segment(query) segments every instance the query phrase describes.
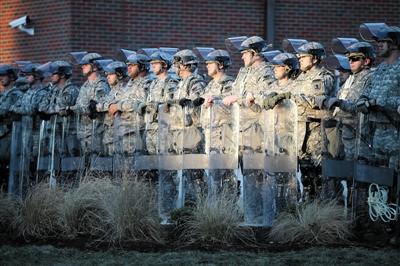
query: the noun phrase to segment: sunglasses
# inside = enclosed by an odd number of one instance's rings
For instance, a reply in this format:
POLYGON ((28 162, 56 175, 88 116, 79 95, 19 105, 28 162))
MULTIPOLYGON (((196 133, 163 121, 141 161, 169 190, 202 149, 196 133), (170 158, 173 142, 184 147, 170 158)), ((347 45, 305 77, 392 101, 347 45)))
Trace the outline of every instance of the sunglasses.
POLYGON ((361 60, 365 59, 365 57, 359 56, 355 57, 350 57, 348 58, 349 62, 357 62, 361 60))

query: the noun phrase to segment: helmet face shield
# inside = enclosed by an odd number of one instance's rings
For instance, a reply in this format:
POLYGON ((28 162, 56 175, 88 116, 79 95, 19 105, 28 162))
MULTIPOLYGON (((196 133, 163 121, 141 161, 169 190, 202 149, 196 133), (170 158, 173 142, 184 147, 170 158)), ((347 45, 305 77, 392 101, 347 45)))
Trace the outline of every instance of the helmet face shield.
POLYGON ((390 38, 388 38, 388 33, 389 29, 390 29, 388 25, 384 23, 364 23, 360 25, 359 30, 360 35, 362 39, 368 42, 390 40, 390 38))
POLYGON ((307 43, 308 43, 308 41, 304 39, 284 39, 282 42, 282 47, 284 51, 285 52, 295 54, 299 52, 297 51, 299 47, 307 43))
POLYGON ((173 64, 192 65, 197 65, 199 62, 197 57, 194 52, 188 49, 184 49, 186 50, 182 50, 176 53, 173 58, 173 64))
POLYGON ((324 60, 324 61, 328 69, 333 70, 338 70, 344 72, 351 72, 349 61, 347 57, 343 55, 337 54, 329 56, 324 60))
POLYGON ((87 54, 89 53, 85 51, 79 51, 77 52, 71 52, 70 54, 76 64, 79 64, 83 57, 87 54))
POLYGON ((347 48, 353 44, 358 42, 359 41, 355 38, 339 38, 341 37, 332 39, 331 43, 332 45, 332 52, 335 54, 343 54, 347 53, 347 48))
POLYGON ((232 37, 225 39, 225 45, 228 51, 231 52, 235 52, 240 51, 241 45, 248 37, 246 36, 239 36, 237 37, 232 37))
POLYGON ((271 62, 276 55, 277 57, 277 55, 282 53, 281 51, 277 50, 273 50, 265 52, 262 53, 264 57, 267 62, 271 62))

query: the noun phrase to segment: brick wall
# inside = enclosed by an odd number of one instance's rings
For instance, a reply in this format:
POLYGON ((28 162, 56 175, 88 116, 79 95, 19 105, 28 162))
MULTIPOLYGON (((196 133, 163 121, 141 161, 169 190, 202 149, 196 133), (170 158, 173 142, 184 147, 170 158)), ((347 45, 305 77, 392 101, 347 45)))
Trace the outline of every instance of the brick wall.
MULTIPOLYGON (((0 62, 11 62, 15 60, 28 60, 43 62, 57 58, 65 59, 68 52, 80 50, 95 51, 109 57, 114 57, 120 48, 137 49, 143 47, 171 46, 181 48, 192 48, 196 46, 211 46, 217 48, 224 48, 224 39, 231 36, 248 35, 266 36, 265 24, 266 0, 194 0, 190 1, 178 0, 154 0, 150 1, 136 0, 41 0, 0 0, 0 62), (29 36, 16 29, 11 29, 7 24, 12 20, 22 16, 26 13, 30 16, 35 27, 35 36, 29 36)), ((321 41, 328 46, 331 38, 341 36, 357 36, 359 23, 369 21, 384 21, 390 24, 400 25, 400 0, 381 1, 377 0, 311 0, 307 1, 289 0, 275 0, 275 35, 274 42, 279 49, 282 38, 297 37, 321 41)), ((235 72, 240 64, 240 55, 236 54, 234 58, 234 66, 230 73, 235 72)))
POLYGON ((355 37, 359 39, 358 29, 360 24, 366 22, 384 22, 394 25, 400 25, 400 1, 398 0, 314 0, 303 1, 293 0, 275 0, 275 39, 274 43, 279 47, 281 44, 281 40, 285 38, 303 38, 312 41, 319 41, 323 43, 329 51, 331 39, 335 37, 355 37))

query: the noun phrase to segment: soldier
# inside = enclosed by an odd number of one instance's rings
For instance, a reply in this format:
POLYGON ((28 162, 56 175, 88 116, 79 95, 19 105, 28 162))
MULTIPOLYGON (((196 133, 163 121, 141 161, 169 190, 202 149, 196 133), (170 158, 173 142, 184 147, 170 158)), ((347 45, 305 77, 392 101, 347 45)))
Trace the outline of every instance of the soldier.
POLYGON ((224 104, 228 106, 236 102, 240 107, 240 118, 239 123, 240 137, 240 141, 239 145, 241 154, 241 173, 243 177, 243 197, 245 217, 245 224, 262 225, 273 223, 267 216, 270 216, 263 211, 270 210, 272 206, 265 206, 267 203, 265 190, 264 169, 263 163, 259 162, 257 169, 247 166, 246 157, 251 158, 247 161, 256 161, 256 158, 260 158, 263 156, 255 156, 263 153, 262 142, 263 144, 264 134, 262 128, 263 120, 261 115, 262 111, 261 96, 273 80, 271 66, 266 63, 262 53, 267 47, 266 43, 261 37, 253 36, 242 41, 238 50, 242 53, 242 59, 245 65, 240 70, 233 84, 233 95, 225 97, 223 100, 224 104))
POLYGON ((74 114, 66 109, 75 105, 79 92, 78 87, 73 84, 71 80, 72 74, 72 65, 65 61, 55 61, 50 63, 49 68, 51 84, 49 94, 44 100, 39 103, 38 111, 48 115, 58 115, 56 123, 56 136, 58 140, 64 140, 66 143, 59 143, 60 147, 60 154, 71 156, 79 154, 79 145, 76 133, 76 122, 73 115, 74 114))
POLYGON ((81 67, 82 73, 86 79, 85 83, 81 87, 75 105, 66 108, 67 111, 71 110, 79 116, 79 127, 77 131, 78 138, 81 144, 81 148, 84 154, 95 153, 101 153, 101 137, 104 129, 103 126, 103 117, 100 115, 93 112, 92 106, 95 105, 91 100, 98 102, 102 102, 110 90, 110 89, 105 79, 100 76, 101 67, 96 61, 102 58, 100 54, 96 53, 88 53, 80 60, 79 64, 81 67))
MULTIPOLYGON (((183 150, 184 154, 202 154, 205 152, 204 147, 204 136, 200 121, 200 116, 201 104, 203 104, 203 98, 200 97, 204 94, 205 83, 202 77, 196 73, 198 65, 198 58, 191 50, 185 49, 176 53, 173 58, 173 64, 175 72, 181 79, 174 94, 174 100, 181 105, 184 111, 183 146, 183 150)), ((203 170, 197 169, 195 170, 183 170, 182 174, 187 183, 187 190, 185 202, 196 202, 196 198, 204 182, 203 178, 204 174, 203 170)), ((193 168, 186 165, 184 160, 184 169, 193 168)), ((196 164, 202 164, 199 160, 196 164)))
POLYGON ((375 53, 373 48, 369 43, 363 42, 359 42, 348 46, 346 55, 349 61, 351 73, 341 88, 338 92, 337 97, 326 98, 322 103, 323 104, 322 108, 330 110, 334 109, 333 117, 337 122, 337 127, 341 141, 344 147, 344 155, 346 160, 353 160, 355 155, 356 133, 358 122, 356 115, 356 110, 355 101, 359 98, 363 91, 369 84, 372 73, 370 69, 375 58, 375 53))
POLYGON ((128 57, 126 62, 128 70, 128 74, 129 80, 122 94, 117 95, 113 103, 109 105, 108 111, 113 116, 120 112, 120 125, 117 133, 122 137, 123 149, 124 154, 128 156, 132 156, 136 153, 141 153, 143 150, 143 144, 142 133, 144 128, 143 115, 151 81, 149 74, 149 57, 145 55, 136 53, 129 56, 128 57))
POLYGON ((325 130, 321 130, 321 121, 329 117, 327 111, 317 110, 321 106, 320 102, 327 97, 334 96, 334 82, 333 75, 321 65, 321 61, 325 55, 324 47, 320 43, 314 42, 308 42, 297 49, 300 65, 301 72, 296 80, 295 87, 295 100, 298 107, 298 147, 299 151, 300 167, 303 173, 308 172, 306 176, 311 184, 310 193, 312 196, 316 191, 320 165, 322 160, 322 152, 324 148, 323 135, 328 134, 325 130))
POLYGON ((95 110, 91 110, 94 112, 105 113, 104 126, 103 144, 104 148, 104 154, 108 156, 112 156, 114 152, 113 146, 114 138, 113 117, 109 114, 107 114, 109 106, 119 97, 125 92, 125 87, 126 85, 125 80, 127 76, 127 67, 125 63, 119 61, 115 61, 108 64, 104 69, 107 79, 107 81, 111 89, 102 102, 97 102, 92 99, 92 107, 95 106, 95 110))
POLYGON ((4 64, 0 64, 0 89, 1 87, 0 96, 0 158, 0 192, 2 189, 4 184, 7 184, 6 179, 8 172, 9 163, 10 155, 11 135, 12 123, 12 117, 10 116, 9 109, 21 95, 20 91, 15 87, 15 82, 17 78, 17 71, 12 66, 4 64))
MULTIPOLYGON (((237 157, 237 140, 235 136, 237 136, 238 114, 233 111, 236 109, 223 105, 222 99, 228 96, 232 95, 232 86, 234 78, 225 74, 231 63, 230 54, 224 50, 214 50, 206 55, 205 59, 208 75, 212 78, 206 87, 204 96, 205 100, 204 104, 205 110, 210 109, 210 112, 205 112, 208 116, 203 125, 206 132, 206 141, 209 148, 209 154, 230 154, 237 157)), ((209 193, 216 192, 220 192, 223 187, 227 185, 231 189, 236 189, 236 180, 234 171, 230 169, 222 169, 220 164, 219 169, 211 169, 208 171, 209 193)), ((213 159, 209 158, 210 162, 213 159)))
POLYGON ((153 53, 150 57, 150 64, 151 64, 153 73, 156 77, 150 85, 149 93, 147 98, 146 105, 145 121, 146 125, 146 153, 153 155, 157 153, 158 128, 157 117, 158 107, 159 103, 165 103, 173 98, 173 95, 176 89, 178 81, 169 75, 168 71, 172 65, 172 56, 161 50, 153 53))
POLYGON ((373 153, 370 159, 372 163, 378 166, 384 166, 399 170, 399 152, 400 148, 399 135, 399 128, 400 118, 397 112, 398 107, 400 103, 400 89, 399 85, 400 81, 400 28, 393 26, 390 27, 385 24, 376 31, 365 24, 360 27, 360 36, 368 41, 377 41, 377 53, 379 57, 383 58, 383 62, 377 67, 372 76, 370 84, 364 91, 357 102, 357 110, 368 115, 368 120, 372 125, 369 131, 372 138, 373 153))
POLYGON ((267 167, 266 172, 267 177, 273 180, 272 184, 275 197, 276 212, 281 212, 284 208, 293 207, 297 202, 297 182, 296 178, 297 162, 297 150, 296 146, 297 126, 297 108, 294 102, 290 100, 291 93, 295 90, 294 81, 299 73, 299 63, 297 58, 294 54, 288 53, 280 53, 271 59, 271 63, 274 67, 274 71, 276 80, 268 87, 263 102, 264 108, 267 110, 264 115, 265 119, 264 139, 265 143, 266 160, 268 165, 281 165, 278 167, 267 167), (279 163, 280 158, 284 158, 285 164, 279 163))

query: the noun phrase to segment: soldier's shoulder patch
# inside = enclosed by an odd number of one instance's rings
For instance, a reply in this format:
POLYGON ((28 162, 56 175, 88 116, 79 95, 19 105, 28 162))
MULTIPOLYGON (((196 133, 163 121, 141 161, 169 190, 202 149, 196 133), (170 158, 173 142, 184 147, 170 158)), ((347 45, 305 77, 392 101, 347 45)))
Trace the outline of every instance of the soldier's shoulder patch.
POLYGON ((312 81, 311 85, 314 90, 321 90, 323 87, 323 80, 321 79, 316 79, 312 81))

